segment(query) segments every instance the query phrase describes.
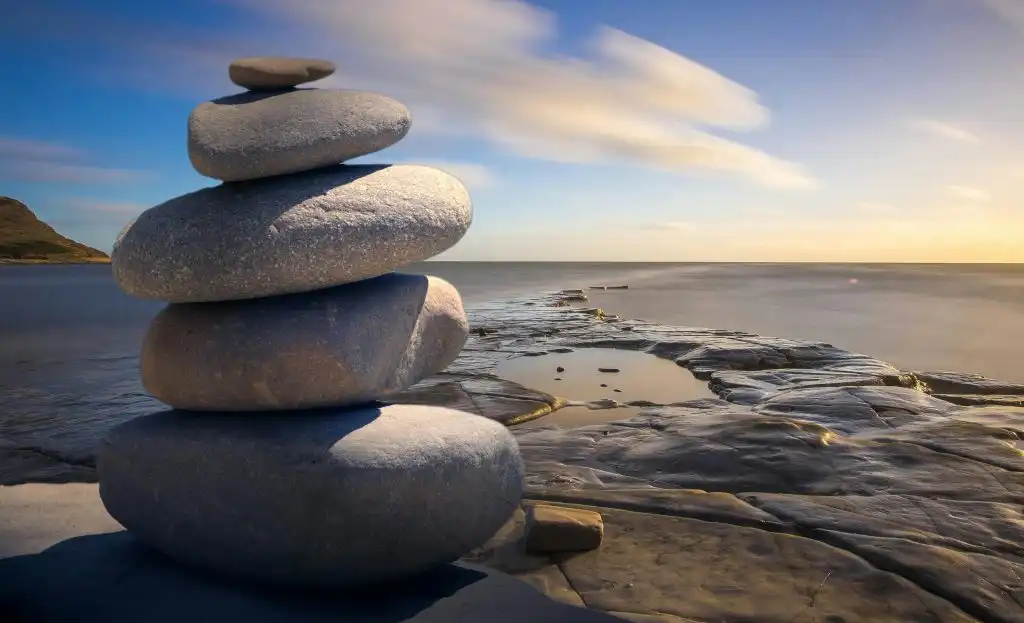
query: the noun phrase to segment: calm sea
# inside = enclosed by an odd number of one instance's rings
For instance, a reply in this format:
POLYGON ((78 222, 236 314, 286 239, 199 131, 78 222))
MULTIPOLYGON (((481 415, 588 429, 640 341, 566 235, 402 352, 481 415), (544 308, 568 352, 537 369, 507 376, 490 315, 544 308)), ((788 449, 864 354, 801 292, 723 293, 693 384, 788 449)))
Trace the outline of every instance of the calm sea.
MULTIPOLYGON (((1009 381, 1024 382, 1024 265, 806 265, 537 263, 429 263, 406 269, 441 276, 458 286, 468 306, 557 289, 626 284, 629 290, 589 291, 593 304, 623 316, 668 324, 736 329, 777 336, 828 341, 840 347, 881 358, 906 369, 945 369, 978 373, 1009 381)), ((160 406, 144 394, 138 381, 136 355, 147 324, 161 304, 132 299, 118 292, 107 266, 0 266, 0 482, 12 478, 23 463, 14 458, 13 448, 39 448, 73 461, 89 460, 99 435, 111 425, 160 406)))

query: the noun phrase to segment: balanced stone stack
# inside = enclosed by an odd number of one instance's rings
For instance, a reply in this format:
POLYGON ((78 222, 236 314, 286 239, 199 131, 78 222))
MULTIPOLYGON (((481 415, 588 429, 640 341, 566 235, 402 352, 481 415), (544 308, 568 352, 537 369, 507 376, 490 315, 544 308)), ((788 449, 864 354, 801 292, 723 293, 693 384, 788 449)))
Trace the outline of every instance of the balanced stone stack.
POLYGON ((100 494, 109 513, 140 539, 179 561, 255 582, 308 587, 349 586, 402 578, 453 560, 487 540, 511 516, 522 495, 523 468, 515 440, 503 426, 482 417, 444 408, 377 402, 446 367, 460 353, 469 329, 458 291, 442 279, 393 271, 440 253, 460 240, 471 223, 471 200, 461 182, 444 172, 423 166, 352 166, 339 163, 392 146, 408 133, 411 116, 401 103, 374 93, 294 87, 332 74, 333 64, 309 59, 258 58, 235 61, 228 75, 248 92, 200 104, 189 118, 188 151, 196 171, 225 183, 172 199, 143 213, 120 234, 111 257, 117 282, 130 295, 170 302, 151 323, 141 353, 141 378, 148 393, 174 408, 120 424, 105 437, 99 456, 100 494))

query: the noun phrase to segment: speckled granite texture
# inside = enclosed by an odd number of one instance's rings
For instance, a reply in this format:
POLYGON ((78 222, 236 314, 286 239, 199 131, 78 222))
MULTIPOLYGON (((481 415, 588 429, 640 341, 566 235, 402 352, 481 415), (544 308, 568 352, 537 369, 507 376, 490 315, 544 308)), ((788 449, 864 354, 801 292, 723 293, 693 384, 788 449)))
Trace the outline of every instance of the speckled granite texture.
POLYGON ((145 211, 119 235, 112 253, 113 270, 119 286, 130 295, 173 302, 200 302, 254 298, 316 290, 370 278, 437 255, 460 241, 473 220, 469 193, 455 177, 436 169, 417 165, 369 166, 339 166, 306 173, 239 184, 227 184, 186 194, 145 211))

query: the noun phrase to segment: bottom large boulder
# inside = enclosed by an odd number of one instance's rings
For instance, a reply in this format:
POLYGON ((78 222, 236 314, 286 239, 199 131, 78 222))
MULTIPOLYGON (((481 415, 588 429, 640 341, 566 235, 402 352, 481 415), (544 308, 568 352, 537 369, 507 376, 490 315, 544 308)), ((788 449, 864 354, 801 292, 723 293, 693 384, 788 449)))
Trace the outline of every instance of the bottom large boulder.
POLYGON ((516 510, 522 496, 523 468, 515 438, 500 423, 446 408, 406 405, 383 405, 352 410, 331 410, 252 415, 167 411, 134 419, 112 429, 102 444, 98 464, 101 498, 109 513, 141 540, 177 560, 250 581, 291 586, 326 587, 354 586, 401 578, 452 561, 488 540, 516 510))

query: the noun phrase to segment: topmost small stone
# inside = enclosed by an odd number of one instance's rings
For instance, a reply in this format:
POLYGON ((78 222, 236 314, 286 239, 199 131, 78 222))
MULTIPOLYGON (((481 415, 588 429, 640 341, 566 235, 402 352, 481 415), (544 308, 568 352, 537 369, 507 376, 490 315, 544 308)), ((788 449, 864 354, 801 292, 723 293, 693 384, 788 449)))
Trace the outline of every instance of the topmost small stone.
POLYGON ((235 60, 229 65, 229 76, 232 82, 239 86, 252 90, 271 90, 288 88, 327 77, 334 73, 336 68, 334 63, 325 60, 283 57, 248 57, 235 60))

